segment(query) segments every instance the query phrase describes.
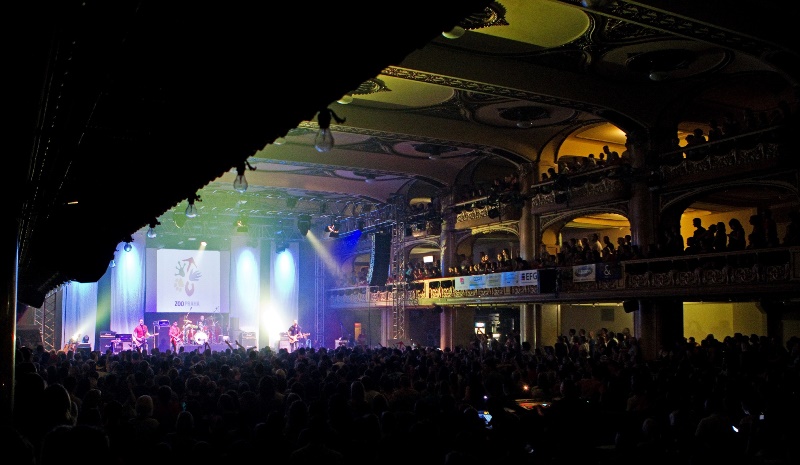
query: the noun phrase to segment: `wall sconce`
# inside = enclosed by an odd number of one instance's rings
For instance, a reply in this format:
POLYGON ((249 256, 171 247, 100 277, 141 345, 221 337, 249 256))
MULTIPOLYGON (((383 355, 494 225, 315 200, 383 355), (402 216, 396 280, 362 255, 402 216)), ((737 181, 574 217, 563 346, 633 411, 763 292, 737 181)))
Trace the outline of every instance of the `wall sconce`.
POLYGON ((315 138, 315 147, 318 152, 328 152, 334 147, 334 141, 330 127, 332 117, 338 124, 343 124, 346 120, 345 118, 341 118, 328 108, 324 108, 319 111, 317 118, 318 124, 320 129, 315 138))
POLYGON ((188 197, 188 205, 185 211, 185 216, 189 218, 193 218, 198 215, 198 211, 195 205, 195 201, 196 202, 202 201, 199 195, 193 194, 188 197))
POLYGON ((245 160, 238 165, 237 166, 237 175, 233 183, 233 187, 237 192, 242 193, 246 192, 248 188, 248 183, 245 177, 246 168, 254 171, 256 168, 252 166, 249 162, 245 160))

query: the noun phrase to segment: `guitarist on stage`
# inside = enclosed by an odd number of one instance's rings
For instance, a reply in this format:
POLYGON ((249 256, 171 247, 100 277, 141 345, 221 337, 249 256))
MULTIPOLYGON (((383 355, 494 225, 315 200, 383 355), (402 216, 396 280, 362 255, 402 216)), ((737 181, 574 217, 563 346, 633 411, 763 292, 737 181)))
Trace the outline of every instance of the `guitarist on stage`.
POLYGON ((132 335, 133 341, 133 345, 134 349, 139 350, 144 349, 146 352, 148 349, 148 338, 150 335, 147 327, 144 323, 144 319, 139 319, 139 323, 134 329, 132 335))
POLYGON ((179 321, 175 320, 169 330, 170 344, 173 350, 176 354, 178 351, 178 345, 182 344, 182 340, 183 332, 182 328, 178 326, 178 322, 179 321))
POLYGON ((304 338, 308 336, 308 334, 303 334, 297 320, 295 319, 292 324, 289 328, 287 332, 289 339, 289 353, 294 352, 298 345, 298 339, 304 338))

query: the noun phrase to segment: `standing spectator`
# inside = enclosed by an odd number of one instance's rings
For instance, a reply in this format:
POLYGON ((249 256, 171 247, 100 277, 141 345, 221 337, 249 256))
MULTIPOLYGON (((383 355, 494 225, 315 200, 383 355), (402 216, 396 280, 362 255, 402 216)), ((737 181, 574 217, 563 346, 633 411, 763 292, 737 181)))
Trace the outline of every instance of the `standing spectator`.
POLYGON ((612 261, 616 258, 615 253, 615 246, 607 234, 603 239, 602 257, 603 261, 612 261))
POLYGON ((728 235, 728 250, 733 251, 744 250, 746 247, 746 233, 740 221, 736 218, 733 218, 727 223, 731 229, 728 235))
POLYGON ((713 247, 714 251, 719 252, 723 252, 727 250, 727 245, 728 237, 725 223, 722 221, 716 222, 716 229, 713 241, 713 247))
POLYGON ((665 229, 665 253, 671 256, 684 254, 685 242, 678 225, 672 225, 665 229))
POLYGON ((712 223, 707 229, 704 235, 700 239, 700 245, 703 253, 707 253, 715 251, 714 247, 714 243, 717 231, 717 227, 716 223, 712 223))
POLYGON ((780 245, 780 241, 778 235, 776 222, 773 220, 772 211, 768 208, 764 208, 760 214, 764 231, 767 247, 776 247, 780 245))
MULTIPOLYGON (((703 239, 707 232, 706 228, 702 226, 702 220, 699 218, 693 218, 693 225, 695 229, 693 232, 692 237, 696 238, 697 244, 694 245, 700 246, 703 239)), ((688 239, 687 244, 688 246, 688 239)))
POLYGON ((800 245, 800 211, 792 211, 789 214, 790 223, 787 226, 786 231, 783 242, 783 246, 796 246, 800 245))
POLYGON ((723 134, 722 129, 719 125, 718 121, 715 119, 711 119, 709 124, 710 128, 708 132, 708 142, 712 142, 717 141, 723 138, 723 134))
POLYGON ((747 249, 758 249, 767 247, 767 240, 761 216, 756 214, 757 215, 751 215, 749 219, 749 223, 752 227, 751 232, 748 236, 748 242, 747 249))

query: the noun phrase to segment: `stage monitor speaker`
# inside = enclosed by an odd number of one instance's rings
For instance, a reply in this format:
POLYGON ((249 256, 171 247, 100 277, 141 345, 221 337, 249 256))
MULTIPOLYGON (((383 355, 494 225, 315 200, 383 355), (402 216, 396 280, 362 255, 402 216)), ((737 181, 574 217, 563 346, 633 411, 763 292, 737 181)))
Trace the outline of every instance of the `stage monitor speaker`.
POLYGON ((92 347, 91 349, 91 344, 87 343, 80 343, 78 344, 77 345, 77 352, 81 353, 84 358, 88 358, 91 357, 92 347))
POLYGON ((372 246, 368 276, 368 281, 370 286, 384 286, 388 278, 391 256, 391 234, 385 233, 376 233, 372 235, 372 246))

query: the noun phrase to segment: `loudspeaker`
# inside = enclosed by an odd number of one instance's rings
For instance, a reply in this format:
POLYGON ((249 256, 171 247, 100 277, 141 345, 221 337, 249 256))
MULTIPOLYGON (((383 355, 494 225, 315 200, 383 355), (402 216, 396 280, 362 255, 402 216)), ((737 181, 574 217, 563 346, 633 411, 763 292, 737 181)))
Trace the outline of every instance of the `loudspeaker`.
POLYGON ((257 347, 256 332, 243 332, 241 335, 241 339, 240 341, 241 345, 247 348, 253 347, 257 347))
POLYGON ((91 357, 92 347, 91 349, 91 344, 87 343, 80 343, 76 345, 78 346, 76 351, 81 353, 83 357, 83 358, 87 358, 91 357))
POLYGON ((159 352, 163 353, 169 350, 173 350, 169 343, 169 328, 163 328, 158 330, 158 336, 156 336, 156 346, 159 352))
POLYGON ((376 233, 372 235, 372 246, 368 276, 368 281, 370 286, 384 286, 387 280, 390 266, 391 244, 391 235, 387 233, 376 233))
POLYGON ((556 288, 556 283, 558 276, 558 270, 551 268, 546 268, 542 269, 538 269, 539 281, 539 293, 551 293, 555 292, 556 288))
POLYGON ((105 353, 108 349, 114 350, 114 341, 116 338, 116 333, 112 331, 100 332, 99 344, 100 342, 99 350, 105 353))
POLYGON ((623 307, 625 312, 627 313, 631 313, 635 311, 639 310, 639 301, 637 300, 625 300, 627 301, 623 301, 623 307))

